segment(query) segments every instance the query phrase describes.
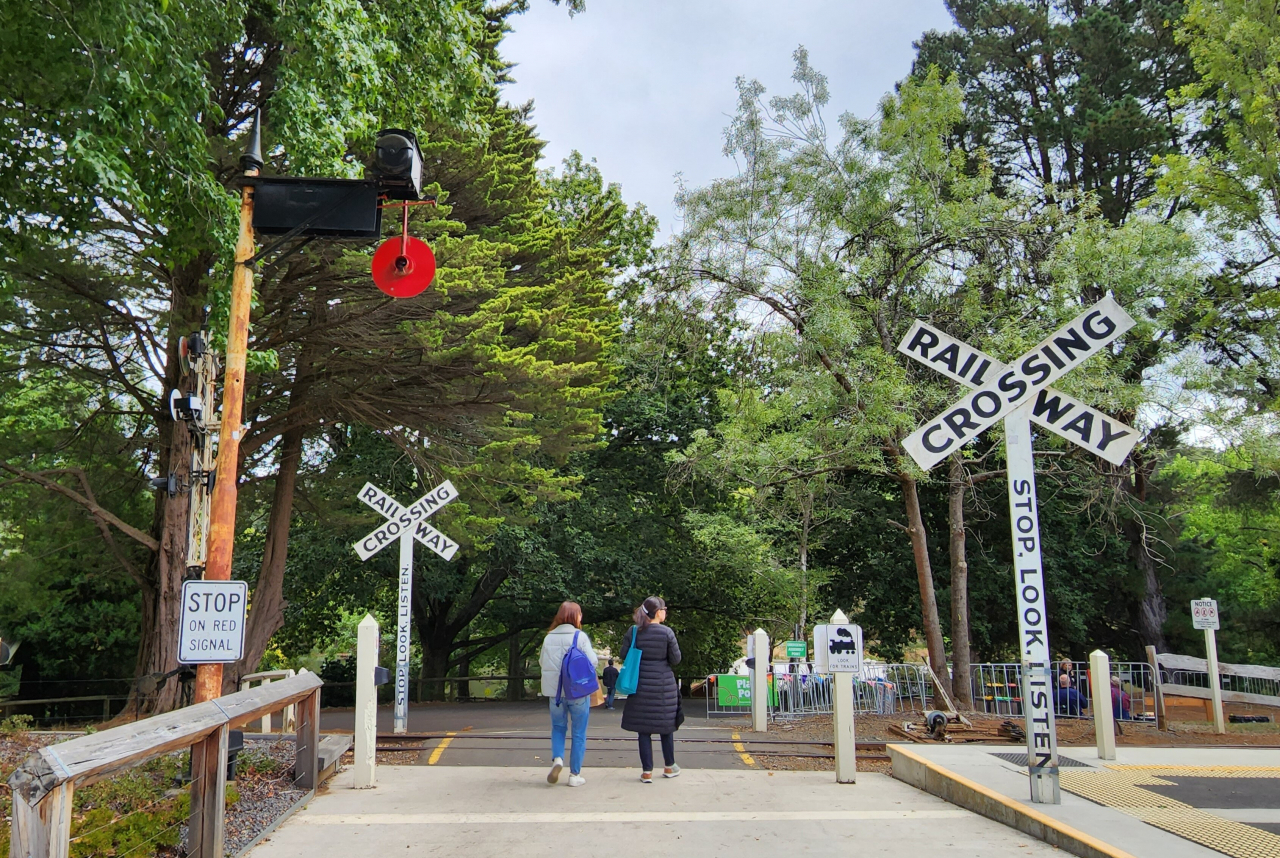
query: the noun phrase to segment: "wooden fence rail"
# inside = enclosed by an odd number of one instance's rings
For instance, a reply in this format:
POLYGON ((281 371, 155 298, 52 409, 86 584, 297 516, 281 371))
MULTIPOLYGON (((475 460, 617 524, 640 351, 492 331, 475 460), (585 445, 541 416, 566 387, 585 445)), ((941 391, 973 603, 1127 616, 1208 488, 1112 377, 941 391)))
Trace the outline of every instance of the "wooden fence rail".
POLYGON ((313 673, 304 674, 51 746, 35 751, 7 780, 13 794, 10 858, 68 858, 73 790, 184 747, 191 749, 190 815, 187 853, 190 858, 222 858, 224 851, 224 818, 229 731, 288 705, 297 705, 295 778, 299 788, 314 790, 318 776, 320 678, 313 673))

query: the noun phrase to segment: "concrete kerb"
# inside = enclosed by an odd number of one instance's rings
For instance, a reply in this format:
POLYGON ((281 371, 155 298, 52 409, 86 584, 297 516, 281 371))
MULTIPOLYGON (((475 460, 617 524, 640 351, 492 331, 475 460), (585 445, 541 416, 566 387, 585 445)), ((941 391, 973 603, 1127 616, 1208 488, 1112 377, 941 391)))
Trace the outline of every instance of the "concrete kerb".
POLYGON ((1130 854, 949 770, 914 753, 909 748, 899 745, 888 745, 887 750, 891 759, 895 778, 956 805, 1015 829, 1082 858, 1135 858, 1130 854))

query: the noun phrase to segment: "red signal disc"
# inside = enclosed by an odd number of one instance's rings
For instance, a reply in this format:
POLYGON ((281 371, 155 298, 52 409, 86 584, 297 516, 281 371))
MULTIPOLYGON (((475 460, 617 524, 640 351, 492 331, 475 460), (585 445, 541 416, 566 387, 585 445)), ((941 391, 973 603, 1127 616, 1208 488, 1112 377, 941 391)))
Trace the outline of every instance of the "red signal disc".
POLYGON ((402 258, 402 237, 394 237, 381 244, 373 256, 372 265, 373 280, 380 290, 394 298, 407 298, 415 296, 427 289, 433 281, 436 269, 436 262, 432 250, 425 242, 410 236, 402 258))

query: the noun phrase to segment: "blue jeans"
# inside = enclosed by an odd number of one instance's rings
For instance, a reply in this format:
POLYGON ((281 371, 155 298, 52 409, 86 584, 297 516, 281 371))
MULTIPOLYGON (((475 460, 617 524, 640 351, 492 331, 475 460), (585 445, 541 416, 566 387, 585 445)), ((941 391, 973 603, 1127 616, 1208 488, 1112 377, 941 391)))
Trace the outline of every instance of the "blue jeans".
POLYGON ((610 686, 606 691, 605 707, 609 709, 613 709, 616 688, 610 686))
POLYGON ((563 698, 558 706, 554 697, 549 699, 552 730, 552 758, 563 758, 565 754, 566 736, 569 726, 569 719, 572 718, 572 747, 569 765, 571 774, 580 774, 584 760, 588 721, 590 709, 590 696, 573 700, 563 698))

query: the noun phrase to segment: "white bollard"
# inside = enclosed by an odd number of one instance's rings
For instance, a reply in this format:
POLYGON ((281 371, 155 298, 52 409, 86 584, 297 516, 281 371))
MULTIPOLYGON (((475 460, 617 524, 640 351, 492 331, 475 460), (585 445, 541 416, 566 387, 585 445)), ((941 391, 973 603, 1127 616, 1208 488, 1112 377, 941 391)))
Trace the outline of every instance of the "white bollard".
MULTIPOLYGON (((833 718, 836 777, 838 783, 856 783, 856 735, 854 690, 855 678, 853 673, 841 671, 833 674, 833 718)), ((838 608, 829 620, 832 625, 845 625, 849 623, 848 617, 838 608)))
POLYGON ((358 789, 374 787, 376 779, 377 689, 374 683, 374 669, 378 664, 379 644, 379 625, 371 615, 367 615, 358 625, 356 699, 354 737, 354 787, 358 789))
POLYGON ((751 691, 752 731, 757 732, 767 732, 768 714, 768 675, 771 659, 771 653, 768 635, 763 629, 759 628, 753 633, 753 641, 755 664, 751 676, 751 691))
POLYGON ((1213 717, 1215 732, 1219 734, 1226 734, 1224 711, 1216 647, 1216 632, 1211 628, 1205 628, 1205 635, 1207 658, 1207 663, 1212 701, 1213 717))
POLYGON ((1114 719, 1110 683, 1109 656, 1100 650, 1096 650, 1090 654, 1090 681, 1098 759, 1111 761, 1116 759, 1116 749, 1114 719))

